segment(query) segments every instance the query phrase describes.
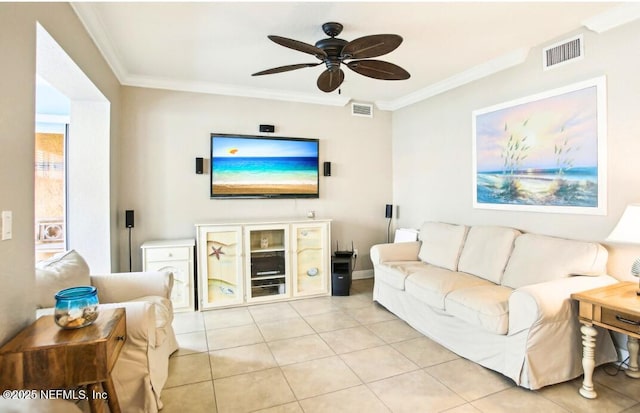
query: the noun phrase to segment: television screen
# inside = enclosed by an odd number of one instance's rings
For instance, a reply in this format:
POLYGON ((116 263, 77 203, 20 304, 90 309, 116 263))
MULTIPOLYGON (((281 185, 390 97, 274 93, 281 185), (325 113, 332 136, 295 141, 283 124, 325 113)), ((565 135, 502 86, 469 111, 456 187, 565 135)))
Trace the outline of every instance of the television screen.
POLYGON ((241 135, 211 134, 211 194, 211 198, 274 198, 278 197, 291 198, 319 198, 319 141, 315 139, 249 136, 241 135))

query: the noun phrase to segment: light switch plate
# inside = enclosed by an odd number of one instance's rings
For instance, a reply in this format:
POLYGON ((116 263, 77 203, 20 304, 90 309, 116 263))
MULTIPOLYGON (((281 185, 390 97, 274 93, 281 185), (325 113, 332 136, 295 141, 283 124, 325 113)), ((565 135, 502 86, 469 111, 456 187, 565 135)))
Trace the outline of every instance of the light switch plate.
POLYGON ((1 224, 2 222, 1 228, 2 240, 8 240, 12 239, 12 211, 2 211, 1 218, 1 224))

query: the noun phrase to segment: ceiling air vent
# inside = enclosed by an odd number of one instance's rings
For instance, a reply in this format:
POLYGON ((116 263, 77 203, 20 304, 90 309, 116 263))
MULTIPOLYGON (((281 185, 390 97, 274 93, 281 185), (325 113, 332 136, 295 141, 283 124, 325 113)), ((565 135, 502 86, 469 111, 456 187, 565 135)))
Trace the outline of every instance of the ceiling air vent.
POLYGON ((583 46, 583 38, 581 34, 575 37, 552 45, 544 49, 543 50, 543 68, 546 70, 557 67, 582 58, 584 53, 583 46))
POLYGON ((373 105, 371 104, 357 103, 352 103, 351 108, 352 106, 352 115, 355 116, 373 117, 373 105))

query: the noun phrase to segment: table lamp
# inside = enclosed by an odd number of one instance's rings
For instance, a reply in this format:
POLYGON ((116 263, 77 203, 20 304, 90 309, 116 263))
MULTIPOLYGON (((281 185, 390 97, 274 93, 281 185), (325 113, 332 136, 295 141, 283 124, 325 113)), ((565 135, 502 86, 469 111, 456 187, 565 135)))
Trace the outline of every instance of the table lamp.
MULTIPOLYGON (((635 244, 640 244, 640 204, 629 204, 626 208, 622 216, 617 224, 605 241, 611 242, 635 244)), ((631 269, 631 274, 640 278, 640 257, 633 262, 631 269)), ((639 282, 639 287, 635 294, 640 295, 640 279, 639 282)))

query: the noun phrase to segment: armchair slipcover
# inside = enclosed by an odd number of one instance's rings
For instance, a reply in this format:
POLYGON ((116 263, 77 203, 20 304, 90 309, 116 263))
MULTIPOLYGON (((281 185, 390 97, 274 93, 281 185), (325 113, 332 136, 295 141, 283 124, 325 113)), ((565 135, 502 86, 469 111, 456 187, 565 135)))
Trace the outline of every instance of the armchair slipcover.
POLYGON ((127 339, 112 372, 112 376, 122 411, 127 413, 132 412, 156 413, 162 407, 161 392, 167 380, 169 356, 178 348, 172 325, 173 317, 173 310, 170 298, 173 282, 173 274, 169 272, 148 272, 118 273, 99 275, 89 275, 89 268, 85 261, 74 249, 57 255, 36 265, 36 291, 38 311, 37 315, 52 313, 55 303, 54 294, 62 289, 80 285, 94 285, 97 289, 101 308, 124 307, 126 312, 127 339))

